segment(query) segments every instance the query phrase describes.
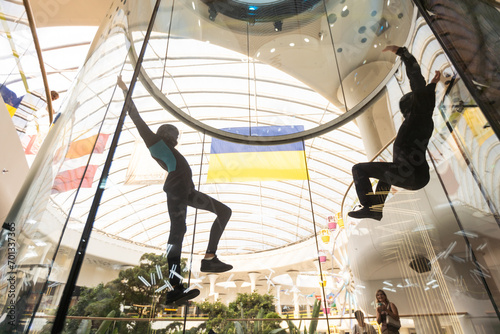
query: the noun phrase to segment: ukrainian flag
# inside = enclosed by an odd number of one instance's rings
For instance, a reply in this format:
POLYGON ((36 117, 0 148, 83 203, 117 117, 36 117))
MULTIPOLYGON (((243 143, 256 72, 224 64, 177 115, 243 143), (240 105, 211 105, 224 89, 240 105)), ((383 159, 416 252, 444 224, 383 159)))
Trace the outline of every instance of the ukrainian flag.
MULTIPOLYGON (((212 139, 207 182, 212 183, 251 181, 294 180, 306 180, 307 176, 304 149, 304 145, 302 141, 288 144, 265 146, 266 145, 248 145, 229 142, 215 138, 212 139)), ((261 126, 263 127, 227 128, 222 130, 236 134, 249 135, 251 130, 251 136, 274 136, 285 135, 303 131, 303 126, 261 126)))
POLYGON ((1 84, 0 85, 0 94, 2 97, 9 113, 11 117, 13 117, 23 98, 23 96, 19 97, 12 91, 5 86, 1 84))

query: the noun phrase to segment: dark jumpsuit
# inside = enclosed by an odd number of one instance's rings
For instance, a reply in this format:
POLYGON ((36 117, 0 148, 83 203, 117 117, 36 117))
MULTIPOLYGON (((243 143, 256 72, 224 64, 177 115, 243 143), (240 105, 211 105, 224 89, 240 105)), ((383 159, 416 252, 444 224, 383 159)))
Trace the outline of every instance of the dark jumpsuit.
POLYGON ((420 67, 413 55, 411 55, 405 47, 400 47, 396 54, 400 56, 405 65, 412 92, 405 95, 401 100, 400 105, 404 120, 399 129, 393 145, 393 162, 373 162, 359 163, 353 166, 352 172, 357 194, 361 205, 365 207, 375 206, 376 211, 382 210, 388 193, 392 185, 411 190, 417 190, 423 188, 430 181, 429 168, 426 158, 426 149, 434 128, 432 117, 435 104, 435 82, 427 85, 421 73, 420 67), (373 190, 369 177, 378 179, 375 196, 373 190))
MULTIPOLYGON (((170 218, 170 231, 167 250, 169 249, 167 257, 170 271, 174 271, 181 275, 181 270, 180 266, 181 260, 182 242, 187 229, 186 224, 186 214, 188 206, 209 211, 216 214, 217 216, 211 228, 208 245, 206 253, 215 253, 220 239, 225 227, 231 216, 232 212, 228 206, 201 192, 195 190, 190 166, 184 156, 169 143, 153 132, 150 129, 140 116, 134 103, 131 101, 128 112, 150 152, 152 156, 162 168, 168 171, 168 175, 165 181, 163 189, 167 195, 167 205, 170 218)), ((180 280, 176 275, 170 275, 170 282, 173 286, 178 284, 180 280)))

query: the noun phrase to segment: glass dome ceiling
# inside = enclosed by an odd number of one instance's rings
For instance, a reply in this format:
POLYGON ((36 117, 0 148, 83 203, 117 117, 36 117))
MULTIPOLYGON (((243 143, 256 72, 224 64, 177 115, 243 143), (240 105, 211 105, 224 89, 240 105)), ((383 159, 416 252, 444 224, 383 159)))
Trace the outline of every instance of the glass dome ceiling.
MULTIPOLYGON (((278 35, 273 21, 253 25, 243 21, 234 22, 220 13, 214 21, 210 19, 206 4, 201 1, 178 1, 179 6, 171 21, 159 20, 150 40, 143 64, 143 74, 135 87, 133 99, 142 116, 153 129, 165 123, 174 124, 181 132, 178 149, 187 159, 191 166, 196 187, 231 207, 233 214, 219 245, 219 253, 238 254, 264 251, 282 247, 314 237, 314 226, 325 226, 327 217, 340 210, 341 201, 352 179, 350 169, 353 164, 366 158, 357 126, 353 121, 335 128, 331 125, 347 114, 342 98, 340 80, 360 66, 384 59, 377 48, 394 40, 395 36, 387 27, 407 29, 408 2, 403 1, 350 3, 329 1, 327 10, 302 26, 298 18, 291 27, 285 20, 283 29, 278 35), (300 180, 207 183, 207 175, 209 166, 211 137, 164 108, 165 98, 175 104, 178 109, 198 122, 215 129, 275 125, 302 125, 306 131, 323 127, 322 133, 305 137, 305 153, 310 181, 300 180), (195 19, 194 25, 186 24, 184 15, 195 19), (383 21, 382 31, 365 28, 375 26, 383 21), (242 35, 234 25, 247 27, 242 35), (321 64, 334 71, 327 72, 321 64)), ((95 231, 111 237, 161 250, 165 248, 169 231, 169 222, 165 194, 162 189, 165 174, 150 157, 131 120, 127 116, 94 226, 95 231)), ((124 101, 121 92, 115 92, 116 70, 128 81, 133 73, 134 55, 127 59, 122 69, 116 68, 117 51, 123 45, 123 35, 106 28, 119 21, 129 24, 128 37, 137 51, 141 48, 144 24, 130 25, 138 19, 139 11, 128 11, 123 3, 117 1, 116 14, 113 8, 96 37, 83 70, 103 79, 99 86, 86 87, 76 106, 88 110, 87 117, 74 125, 74 131, 84 131, 85 127, 100 121, 103 109, 109 108, 110 119, 117 119, 124 101), (92 56, 111 60, 108 68, 100 67, 92 56), (108 44, 104 51, 95 49, 103 40, 108 44)), ((51 199, 56 209, 70 214, 69 227, 78 230, 83 229, 99 180, 95 177, 92 188, 82 188, 75 198, 75 191, 52 194, 51 199)), ((189 208, 184 251, 189 252, 194 243, 194 253, 204 252, 214 215, 189 208)), ((62 111, 75 106, 75 98, 65 101, 62 111)), ((161 10, 165 18, 170 16, 170 7, 161 10)), ((386 74, 390 68, 389 63, 379 69, 386 74)), ((102 132, 111 134, 114 129, 104 126, 102 132)))
MULTIPOLYGON (((311 181, 301 180, 243 182, 210 184, 206 182, 207 177, 211 138, 179 121, 160 106, 139 82, 135 87, 133 99, 143 118, 154 129, 167 122, 180 128, 181 135, 177 149, 186 157, 193 171, 195 183, 201 190, 231 207, 233 214, 219 245, 219 253, 242 253, 263 251, 285 246, 312 237, 314 233, 314 223, 324 225, 328 216, 339 210, 344 193, 351 181, 350 168, 354 162, 365 159, 362 142, 356 125, 351 122, 327 134, 305 141, 305 153, 311 181)), ((94 227, 103 233, 163 250, 168 239, 169 225, 165 193, 162 189, 166 175, 150 156, 132 121, 127 117, 108 182, 113 185, 105 191, 94 227)), ((176 48, 176 67, 169 74, 170 83, 190 88, 168 98, 185 103, 185 110, 204 116, 202 120, 216 128, 247 126, 248 106, 238 102, 238 98, 248 99, 248 95, 240 91, 241 81, 247 81, 247 66, 220 66, 216 77, 207 78, 207 71, 213 63, 239 62, 242 56, 213 44, 203 43, 205 58, 191 59, 189 50, 200 48, 199 41, 181 40, 176 48)), ((340 114, 337 108, 323 97, 293 77, 266 64, 256 62, 255 66, 266 73, 265 89, 253 97, 261 112, 265 110, 270 114, 255 121, 259 125, 275 124, 270 119, 274 108, 301 111, 295 117, 312 127, 318 124, 326 117, 334 117, 340 114)), ((191 250, 193 226, 196 220, 195 252, 203 252, 214 217, 211 213, 188 208, 188 229, 184 244, 185 250, 191 250)), ((82 228, 94 195, 94 189, 81 189, 77 205, 73 210, 71 228, 82 228)), ((69 210, 73 193, 66 192, 53 195, 53 199, 64 211, 69 210)), ((149 71, 157 63, 156 59, 147 59, 143 66, 149 71)), ((131 71, 123 71, 124 79, 131 75, 131 71)), ((162 78, 152 77, 159 86, 162 78)))

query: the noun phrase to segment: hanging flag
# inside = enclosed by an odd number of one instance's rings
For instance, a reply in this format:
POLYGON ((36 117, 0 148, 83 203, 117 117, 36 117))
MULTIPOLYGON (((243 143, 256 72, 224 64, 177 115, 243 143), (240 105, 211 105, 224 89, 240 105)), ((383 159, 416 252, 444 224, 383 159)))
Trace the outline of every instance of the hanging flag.
POLYGON ((17 109, 23 98, 23 96, 19 97, 12 91, 4 85, 0 84, 0 94, 5 103, 11 117, 15 114, 17 109))
POLYGON ((91 188, 95 174, 97 170, 98 165, 88 165, 69 170, 64 171, 59 173, 56 177, 53 184, 52 189, 52 193, 59 193, 75 189, 79 186, 81 180, 84 179, 81 183, 81 188, 91 188))
MULTIPOLYGON (((91 188, 98 166, 99 165, 91 165, 85 166, 88 161, 88 155, 92 153, 96 154, 100 154, 104 152, 107 141, 109 137, 109 134, 100 134, 72 142, 67 150, 62 168, 55 178, 52 189, 53 194, 67 191, 75 189, 79 187, 81 182, 81 188, 91 188)), ((61 154, 63 148, 56 151, 55 156, 61 154)))
POLYGON ((78 158, 91 153, 91 152, 96 153, 104 153, 105 146, 109 136, 109 134, 99 134, 83 139, 72 142, 66 154, 66 159, 71 159, 78 158))
MULTIPOLYGON (((250 181, 292 180, 306 180, 307 176, 304 151, 304 146, 302 141, 293 143, 278 145, 249 145, 234 143, 214 138, 211 145, 207 182, 216 183, 250 181)), ((260 126, 262 127, 228 128, 222 130, 233 133, 249 135, 251 130, 251 136, 274 136, 285 135, 303 131, 303 126, 260 126)))

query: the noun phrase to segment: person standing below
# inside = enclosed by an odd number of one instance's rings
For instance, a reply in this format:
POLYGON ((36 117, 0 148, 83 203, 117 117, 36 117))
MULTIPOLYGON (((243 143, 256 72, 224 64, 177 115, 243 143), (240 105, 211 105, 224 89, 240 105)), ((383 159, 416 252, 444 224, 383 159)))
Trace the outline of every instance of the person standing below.
POLYGON ((377 334, 377 332, 375 328, 370 324, 366 323, 364 320, 364 315, 362 311, 361 310, 357 310, 354 314, 356 319, 358 323, 353 326, 352 330, 352 334, 377 334))
POLYGON ((388 322, 388 317, 392 318, 396 322, 400 323, 398 310, 395 304, 389 301, 384 291, 380 289, 376 293, 377 308, 376 309, 377 323, 381 325, 382 334, 398 334, 400 326, 399 327, 392 325, 388 322))
POLYGON ((426 149, 434 128, 432 117, 435 104, 435 87, 441 76, 440 71, 436 71, 431 83, 427 85, 425 80, 421 73, 420 67, 413 55, 408 52, 407 48, 392 45, 385 47, 384 52, 392 52, 401 57, 406 69, 412 91, 404 95, 399 101, 400 109, 404 119, 399 129, 393 145, 393 162, 372 162, 358 163, 352 167, 352 173, 357 194, 362 208, 348 213, 350 217, 359 219, 366 218, 381 220, 385 201, 392 185, 409 190, 417 190, 423 188, 430 181, 429 166, 426 159, 426 149), (374 194, 369 178, 375 178, 379 180, 374 194))
MULTIPOLYGON (((219 241, 232 213, 231 209, 226 205, 203 193, 196 190, 192 178, 192 171, 185 157, 176 148, 179 132, 177 128, 170 124, 161 125, 155 134, 140 116, 135 104, 131 101, 128 107, 128 113, 153 157, 163 169, 169 172, 163 187, 167 197, 167 204, 170 221, 170 231, 167 249, 167 256, 170 274, 169 281, 173 288, 167 295, 165 304, 180 303, 196 297, 201 292, 197 289, 185 289, 181 283, 181 254, 183 238, 186 232, 186 218, 187 206, 212 212, 217 216, 211 228, 208 245, 204 258, 201 262, 201 272, 219 273, 231 270, 232 266, 222 262, 217 258, 216 253, 219 241)), ((117 83, 126 97, 128 88, 119 75, 117 83)))

